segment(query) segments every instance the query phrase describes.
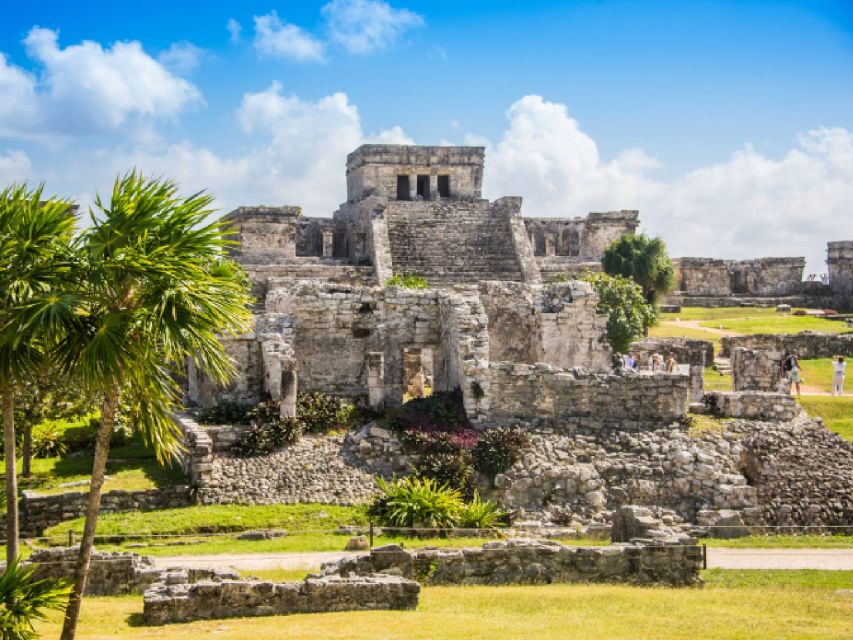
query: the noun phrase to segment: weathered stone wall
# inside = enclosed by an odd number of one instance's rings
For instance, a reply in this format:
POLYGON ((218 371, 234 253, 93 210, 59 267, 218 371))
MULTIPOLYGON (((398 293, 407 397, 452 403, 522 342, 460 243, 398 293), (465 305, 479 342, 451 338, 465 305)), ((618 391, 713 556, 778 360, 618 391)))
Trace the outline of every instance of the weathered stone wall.
MULTIPOLYGON (((20 530, 21 536, 26 538, 42 536, 46 529, 60 523, 84 516, 86 512, 88 491, 72 491, 56 494, 40 494, 34 491, 24 491, 19 504, 20 530)), ((112 490, 102 494, 100 513, 113 513, 129 511, 152 511, 157 509, 186 506, 194 503, 191 487, 182 485, 139 491, 112 490)), ((0 519, 5 523, 5 516, 0 519)))
POLYGON ((639 225, 637 210, 623 210, 606 212, 591 212, 586 217, 570 218, 544 218, 534 217, 525 219, 525 224, 536 256, 563 256, 580 258, 586 260, 600 260, 607 246, 625 234, 633 233, 639 225))
POLYGON ((187 363, 187 390, 190 401, 202 407, 207 407, 222 401, 231 401, 241 403, 257 403, 263 397, 264 381, 264 370, 261 343, 254 332, 237 336, 220 336, 219 340, 228 355, 234 363, 238 372, 225 386, 219 384, 197 369, 191 359, 187 363))
POLYGON ((431 585, 484 585, 582 583, 610 583, 659 584, 674 586, 700 585, 698 573, 702 566, 702 549, 695 545, 671 545, 643 543, 601 547, 570 547, 551 541, 513 539, 505 541, 488 542, 479 548, 449 549, 430 548, 408 551, 397 545, 388 545, 371 550, 370 554, 344 560, 324 566, 323 571, 325 575, 358 576, 387 572, 431 585))
POLYGON ((803 287, 802 276, 805 265, 805 258, 762 258, 741 261, 704 258, 678 258, 673 260, 676 270, 676 288, 683 296, 729 296, 733 295, 756 296, 788 296, 800 293, 803 287))
POLYGON ((563 368, 579 366, 592 370, 606 370, 610 368, 611 351, 606 341, 606 317, 596 312, 598 300, 588 283, 576 281, 535 288, 513 283, 495 282, 483 282, 480 286, 480 299, 488 317, 489 343, 489 360, 532 364, 540 362, 563 368))
POLYGON ((274 264, 284 262, 297 256, 296 241, 298 221, 301 215, 301 208, 294 206, 268 207, 241 207, 224 216, 222 220, 227 226, 232 240, 237 243, 229 250, 233 257, 244 264, 274 264))
POLYGON ((387 610, 403 610, 416 608, 420 590, 419 583, 398 576, 378 574, 348 577, 335 576, 309 577, 301 582, 276 583, 268 581, 244 580, 205 581, 194 583, 157 583, 145 592, 143 616, 148 625, 158 625, 195 620, 327 612, 387 610))
POLYGON ((738 418, 776 422, 789 422, 799 415, 802 410, 796 402, 794 398, 787 394, 759 391, 745 391, 725 392, 715 391, 706 394, 706 403, 713 415, 724 418, 738 418))
POLYGON ((297 223, 295 243, 295 256, 323 257, 330 258, 343 257, 341 253, 335 253, 334 238, 337 226, 332 217, 323 218, 319 217, 300 217, 297 223))
MULTIPOLYGON (((90 563, 90 568, 86 591, 86 595, 102 596, 107 595, 123 595, 141 593, 161 576, 162 570, 156 568, 149 558, 126 552, 104 553, 93 550, 90 563)), ((74 577, 79 551, 79 545, 65 548, 51 548, 34 551, 27 563, 35 566, 34 578, 38 580, 47 579, 70 579, 74 577)))
POLYGON ((688 401, 688 376, 680 374, 650 373, 615 375, 590 374, 580 369, 569 371, 541 363, 533 365, 504 362, 492 363, 490 367, 490 399, 489 418, 496 422, 553 422, 575 417, 592 417, 603 421, 624 419, 639 421, 666 422, 683 417, 686 413, 688 401))
POLYGON ((780 364, 785 352, 772 350, 756 350, 741 348, 735 348, 731 353, 731 362, 733 386, 734 391, 751 391, 784 392, 788 390, 788 381, 781 376, 780 364))
POLYGON ((725 336, 721 338, 721 355, 729 356, 738 348, 782 352, 796 352, 799 357, 804 359, 815 358, 827 358, 839 355, 853 357, 853 334, 837 334, 810 332, 802 332, 797 334, 759 334, 740 336, 725 336))
POLYGON ((396 178, 400 175, 409 176, 409 200, 417 200, 417 175, 429 176, 428 200, 439 200, 438 185, 438 175, 449 176, 450 198, 473 199, 481 197, 484 153, 484 147, 383 145, 367 144, 360 147, 348 155, 346 171, 347 187, 347 197, 350 202, 358 201, 370 196, 377 196, 397 200, 398 183, 396 178))
POLYGON ((672 353, 679 364, 689 366, 689 374, 690 402, 701 402, 704 395, 704 368, 714 362, 714 351, 713 342, 681 338, 647 338, 630 344, 630 351, 637 357, 640 369, 650 369, 652 355, 656 353, 661 354, 665 360, 667 353, 672 353))
POLYGON ((853 308, 853 241, 835 241, 828 243, 827 258, 829 280, 833 292, 840 298, 846 301, 847 308, 853 308))

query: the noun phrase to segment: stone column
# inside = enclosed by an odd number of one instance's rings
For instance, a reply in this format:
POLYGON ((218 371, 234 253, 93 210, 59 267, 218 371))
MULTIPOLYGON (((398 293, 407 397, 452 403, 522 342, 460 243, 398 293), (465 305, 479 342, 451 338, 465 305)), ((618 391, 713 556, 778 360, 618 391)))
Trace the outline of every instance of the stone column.
POLYGON ((405 350, 403 361, 403 386, 404 394, 408 394, 411 398, 419 398, 424 396, 424 380, 422 360, 422 349, 413 349, 405 350))
POLYGON ((545 242, 545 256, 555 256, 556 252, 555 241, 554 237, 551 233, 547 233, 544 238, 545 242))
POLYGON ((384 354, 381 352, 368 352, 366 356, 367 366, 368 396, 369 407, 372 411, 381 412, 384 408, 384 354))
POLYGON ((294 360, 282 361, 281 384, 280 417, 284 418, 289 418, 296 417, 296 408, 298 385, 296 368, 294 360))
POLYGON ((333 257, 333 230, 329 229, 322 229, 322 257, 329 258, 333 257))

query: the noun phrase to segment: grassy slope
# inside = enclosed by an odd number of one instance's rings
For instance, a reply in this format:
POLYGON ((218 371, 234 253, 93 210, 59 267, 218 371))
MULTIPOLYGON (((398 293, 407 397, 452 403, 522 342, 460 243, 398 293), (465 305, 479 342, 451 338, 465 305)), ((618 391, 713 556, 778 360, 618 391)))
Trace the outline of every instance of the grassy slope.
POLYGON ((853 442, 853 394, 841 397, 821 396, 802 396, 798 401, 810 415, 822 417, 826 426, 848 440, 853 442))
POLYGON ((780 334, 797 333, 803 331, 811 331, 829 333, 847 333, 851 330, 842 322, 807 316, 790 316, 779 314, 774 317, 748 315, 744 317, 712 320, 701 322, 701 326, 711 327, 733 331, 745 334, 754 334, 763 333, 780 334))
MULTIPOLYGON (((141 597, 86 598, 78 637, 82 640, 102 638, 193 640, 208 633, 224 640, 275 638, 377 640, 405 638, 420 639, 508 640, 517 638, 582 639, 736 639, 849 638, 853 611, 853 597, 835 593, 835 589, 853 587, 853 572, 731 572, 711 571, 704 573, 709 585, 704 589, 681 589, 594 585, 566 585, 491 587, 436 587, 423 589, 418 610, 403 612, 354 612, 208 621, 152 628, 141 626, 141 597)), ((37 625, 41 637, 57 637, 62 615, 53 613, 48 622, 37 625)))

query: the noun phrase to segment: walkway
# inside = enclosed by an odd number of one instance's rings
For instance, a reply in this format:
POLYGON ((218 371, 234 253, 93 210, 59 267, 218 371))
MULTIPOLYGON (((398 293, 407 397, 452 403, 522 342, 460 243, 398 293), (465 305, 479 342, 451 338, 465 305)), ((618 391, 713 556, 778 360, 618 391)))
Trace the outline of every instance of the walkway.
MULTIPOLYGON (((813 549, 719 548, 708 548, 708 567, 728 569, 806 569, 853 570, 853 549, 813 549)), ((312 552, 302 553, 233 554, 198 556, 174 556, 152 557, 157 567, 183 566, 197 568, 230 567, 240 571, 271 569, 305 569, 309 571, 318 570, 323 562, 331 562, 350 555, 357 555, 357 552, 312 552)))

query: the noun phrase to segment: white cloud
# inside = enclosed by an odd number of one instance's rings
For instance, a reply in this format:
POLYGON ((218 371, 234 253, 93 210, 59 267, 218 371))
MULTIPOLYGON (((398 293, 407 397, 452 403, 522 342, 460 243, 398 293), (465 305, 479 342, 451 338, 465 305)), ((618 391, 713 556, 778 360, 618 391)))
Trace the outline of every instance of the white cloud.
POLYGON ((226 24, 226 28, 229 33, 229 38, 230 42, 234 43, 238 43, 241 39, 242 26, 235 18, 230 18, 226 24))
POLYGON ((209 55, 207 51, 187 41, 181 41, 171 45, 169 49, 161 53, 158 58, 161 64, 169 70, 179 75, 189 75, 197 69, 203 59, 209 55))
POLYGON ((34 27, 24 41, 28 54, 41 67, 38 78, 9 63, 0 54, 0 136, 13 138, 51 140, 80 133, 104 132, 141 124, 152 118, 172 118, 184 111, 202 103, 201 94, 191 83, 174 75, 159 62, 145 53, 138 42, 118 42, 106 49, 96 42, 87 41, 61 49, 58 45, 58 32, 34 27))
POLYGON ((666 239, 671 254, 733 258, 806 255, 811 271, 823 270, 823 252, 827 240, 853 237, 853 216, 849 215, 853 195, 853 133, 841 128, 819 128, 797 136, 797 145, 779 158, 769 158, 746 145, 723 162, 699 168, 669 182, 656 179, 649 173, 660 164, 640 149, 626 149, 610 162, 602 159, 595 141, 569 115, 565 105, 549 102, 538 96, 525 96, 507 110, 509 126, 496 145, 475 136, 466 136, 466 144, 484 144, 488 147, 484 190, 487 196, 523 195, 526 216, 579 216, 591 210, 639 208, 643 228, 666 239))
POLYGON ((10 150, 0 155, 0 189, 13 182, 22 182, 32 179, 32 164, 30 159, 27 154, 19 150, 10 150))
POLYGON ((296 25, 282 22, 274 10, 270 14, 259 16, 254 16, 255 31, 254 48, 263 56, 274 58, 290 59, 301 62, 322 62, 325 58, 325 47, 324 43, 296 25))
POLYGON ((323 7, 322 12, 328 22, 330 40, 340 44, 351 53, 362 55, 385 49, 397 41, 405 33, 411 29, 422 26, 425 22, 421 16, 409 10, 393 8, 387 3, 380 0, 333 0, 323 7))

